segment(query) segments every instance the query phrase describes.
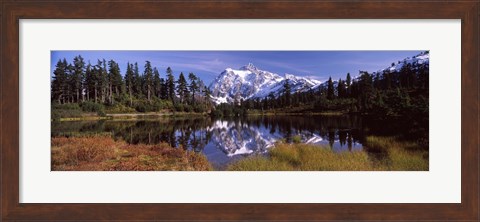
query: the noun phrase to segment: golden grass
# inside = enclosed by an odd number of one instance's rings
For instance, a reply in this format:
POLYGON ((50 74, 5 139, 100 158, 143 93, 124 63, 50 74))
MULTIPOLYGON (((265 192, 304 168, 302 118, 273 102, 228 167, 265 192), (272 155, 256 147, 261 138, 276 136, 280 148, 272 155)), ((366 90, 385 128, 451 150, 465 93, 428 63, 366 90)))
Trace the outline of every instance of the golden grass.
POLYGON ((377 152, 382 152, 386 153, 386 157, 380 163, 379 169, 384 170, 409 171, 424 171, 429 169, 428 149, 421 147, 415 143, 411 142, 400 142, 391 137, 375 137, 371 136, 367 138, 366 143, 367 149, 371 149, 377 152))
POLYGON ((227 170, 240 171, 341 171, 423 171, 428 170, 428 158, 424 158, 429 152, 421 149, 414 143, 408 142, 400 142, 396 141, 392 138, 376 137, 368 137, 365 146, 365 150, 373 150, 377 152, 385 152, 386 156, 380 160, 376 160, 370 156, 367 151, 359 151, 335 153, 330 147, 304 144, 290 144, 280 143, 271 149, 268 156, 258 156, 248 157, 231 164, 227 170))
POLYGON ((279 161, 275 159, 269 159, 262 156, 252 156, 241 160, 236 162, 236 163, 229 165, 227 169, 231 171, 291 171, 295 170, 291 165, 286 162, 279 161))
POLYGON ((283 144, 277 144, 270 152, 269 156, 258 156, 246 158, 230 165, 228 169, 231 170, 256 171, 283 171, 287 170, 300 171, 341 171, 364 170, 373 170, 371 163, 368 158, 368 155, 364 152, 353 152, 335 153, 328 147, 321 147, 313 145, 301 144, 283 144))
POLYGON ((115 141, 109 137, 55 137, 51 139, 52 149, 51 166, 53 171, 108 171, 112 170, 119 171, 151 171, 174 170, 182 171, 199 170, 211 170, 212 168, 210 164, 204 155, 185 150, 178 148, 172 148, 167 144, 149 145, 141 144, 135 145, 127 144, 123 141, 115 141))
MULTIPOLYGON (((423 148, 412 142, 400 142, 394 138, 384 137, 367 137, 363 151, 344 152, 336 153, 328 146, 323 147, 299 143, 290 144, 280 143, 270 150, 269 155, 254 155, 230 164, 226 170, 241 171, 424 171, 429 169, 428 154, 428 149, 423 148), (372 153, 379 153, 383 158, 376 159, 372 153)), ((55 171, 125 171, 202 170, 213 170, 205 155, 183 150, 179 148, 173 148, 166 144, 148 145, 142 144, 134 145, 128 144, 123 141, 115 141, 111 137, 99 136, 89 136, 85 137, 55 137, 51 139, 52 149, 51 167, 55 171)))

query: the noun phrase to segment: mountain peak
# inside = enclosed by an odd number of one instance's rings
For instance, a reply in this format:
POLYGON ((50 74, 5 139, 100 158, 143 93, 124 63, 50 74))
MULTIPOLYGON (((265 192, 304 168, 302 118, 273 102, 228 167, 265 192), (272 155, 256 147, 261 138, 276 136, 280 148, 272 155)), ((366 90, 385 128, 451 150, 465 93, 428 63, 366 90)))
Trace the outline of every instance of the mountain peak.
POLYGON ((248 63, 248 64, 240 68, 240 70, 248 70, 252 71, 253 70, 257 70, 257 66, 256 68, 252 63, 248 63))
POLYGON ((297 77, 295 75, 291 74, 285 73, 285 79, 294 79, 297 77))
POLYGON ((300 92, 312 89, 314 87, 320 84, 320 82, 306 77, 296 76, 291 74, 287 74, 283 77, 275 73, 257 69, 251 62, 237 70, 227 68, 225 71, 210 84, 210 89, 212 93, 212 101, 218 104, 221 103, 229 103, 241 100, 242 99, 263 98, 272 93, 276 96, 279 96, 282 92, 285 80, 290 82, 292 92, 300 92))

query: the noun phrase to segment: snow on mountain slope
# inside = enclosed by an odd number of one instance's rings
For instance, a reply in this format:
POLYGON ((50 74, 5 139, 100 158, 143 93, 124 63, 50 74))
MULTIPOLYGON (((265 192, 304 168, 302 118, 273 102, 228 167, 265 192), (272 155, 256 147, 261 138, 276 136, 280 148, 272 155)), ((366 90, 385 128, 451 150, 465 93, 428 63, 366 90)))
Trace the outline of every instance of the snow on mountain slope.
MULTIPOLYGON (((310 90, 316 90, 327 87, 328 82, 321 82, 314 79, 288 74, 281 76, 275 73, 259 69, 250 63, 238 69, 227 68, 210 84, 209 88, 212 93, 212 101, 217 104, 226 103, 254 98, 266 98, 271 92, 276 97, 281 95, 285 81, 289 81, 292 93, 299 92, 304 92, 310 90)), ((402 67, 407 64, 429 64, 429 52, 425 51, 415 56, 406 58, 395 63, 391 66, 373 73, 381 73, 387 70, 393 72, 397 72, 401 71, 402 67)), ((360 75, 352 75, 352 81, 358 79, 360 75)), ((334 88, 337 88, 338 80, 333 80, 334 88)))
POLYGON ((212 83, 209 88, 212 93, 212 101, 218 104, 223 103, 229 103, 243 99, 258 98, 262 98, 268 96, 271 92, 276 96, 280 95, 283 88, 284 82, 288 80, 293 92, 299 92, 309 90, 320 84, 320 81, 308 78, 296 76, 291 74, 285 74, 285 76, 281 76, 275 73, 259 69, 250 63, 248 65, 244 66, 237 70, 230 68, 225 69, 212 83))
POLYGON ((378 73, 380 73, 386 70, 388 70, 392 72, 397 71, 401 71, 402 67, 407 64, 420 64, 429 63, 429 51, 425 51, 427 52, 423 52, 417 55, 412 57, 408 57, 401 61, 399 61, 395 64, 392 64, 391 66, 384 69, 378 71, 378 73))
MULTIPOLYGON (((229 157, 240 155, 258 154, 265 153, 271 148, 275 146, 275 142, 285 138, 283 134, 278 131, 272 133, 271 130, 265 127, 260 127, 250 126, 247 124, 243 124, 239 122, 230 122, 218 120, 208 129, 212 134, 212 143, 219 149, 229 157)), ((319 134, 300 132, 298 135, 300 136, 302 141, 309 144, 318 144, 325 141, 319 134)))

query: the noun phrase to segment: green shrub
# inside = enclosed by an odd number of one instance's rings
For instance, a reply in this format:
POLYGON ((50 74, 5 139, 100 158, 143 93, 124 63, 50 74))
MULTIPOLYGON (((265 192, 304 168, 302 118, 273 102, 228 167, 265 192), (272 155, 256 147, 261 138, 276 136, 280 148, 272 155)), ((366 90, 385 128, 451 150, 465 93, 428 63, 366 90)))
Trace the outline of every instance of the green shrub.
POLYGON ((148 107, 147 106, 145 103, 141 102, 137 102, 135 106, 135 110, 139 112, 147 112, 148 107))
POLYGON ((193 110, 192 106, 188 105, 184 105, 184 111, 187 112, 192 112, 193 110))
POLYGON ((95 112, 99 115, 101 116, 105 116, 105 108, 102 104, 89 101, 88 101, 80 103, 80 106, 84 112, 95 112))
POLYGON ((70 109, 52 109, 51 114, 51 119, 55 121, 57 121, 61 119, 62 118, 70 118, 81 117, 83 114, 84 113, 80 110, 74 109, 68 110, 70 109))
POLYGON ((128 107, 122 104, 114 104, 116 105, 112 106, 106 108, 106 112, 111 113, 134 113, 136 110, 134 108, 128 107))
POLYGON ((332 111, 339 111, 343 112, 348 111, 354 111, 350 109, 352 108, 352 105, 356 104, 356 99, 339 99, 329 100, 325 98, 321 98, 321 99, 317 101, 314 105, 314 109, 317 111, 327 111, 325 110, 332 111))
POLYGON ((151 101, 149 101, 145 99, 139 99, 141 100, 137 100, 134 102, 135 106, 135 110, 139 112, 158 112, 162 110, 163 109, 172 109, 173 107, 171 101, 167 101, 158 99, 154 99, 151 101))
POLYGON ((57 121, 61 119, 62 118, 71 118, 80 117, 84 114, 83 113, 79 105, 75 103, 63 104, 54 103, 53 105, 52 103, 51 115, 51 119, 55 121, 57 121))
POLYGON ((196 105, 193 107, 193 111, 197 113, 201 113, 205 112, 205 107, 201 105, 196 105))
POLYGON ((52 104, 52 109, 56 109, 69 110, 79 110, 81 109, 79 105, 80 104, 75 103, 71 103, 61 104, 56 103, 52 104))
POLYGON ((185 107, 184 106, 183 104, 175 104, 175 110, 178 112, 183 112, 185 107))

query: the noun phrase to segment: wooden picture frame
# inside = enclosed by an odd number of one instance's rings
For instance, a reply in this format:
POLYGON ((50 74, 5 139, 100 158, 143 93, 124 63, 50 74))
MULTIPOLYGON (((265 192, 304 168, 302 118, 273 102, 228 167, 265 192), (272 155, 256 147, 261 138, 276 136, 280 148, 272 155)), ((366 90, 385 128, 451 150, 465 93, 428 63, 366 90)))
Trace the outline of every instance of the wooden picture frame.
POLYGON ((3 221, 32 220, 54 221, 59 220, 234 220, 424 220, 448 220, 479 221, 479 215, 479 50, 479 14, 480 4, 477 0, 467 1, 389 1, 385 2, 371 1, 312 2, 278 1, 152 1, 80 1, 68 0, 56 1, 44 0, 34 1, 26 0, 22 1, 6 0, 0 2, 1 14, 0 30, 1 34, 1 176, 1 212, 3 221), (462 58, 461 63, 461 130, 461 203, 429 204, 29 204, 19 203, 19 91, 19 19, 461 19, 462 58))

